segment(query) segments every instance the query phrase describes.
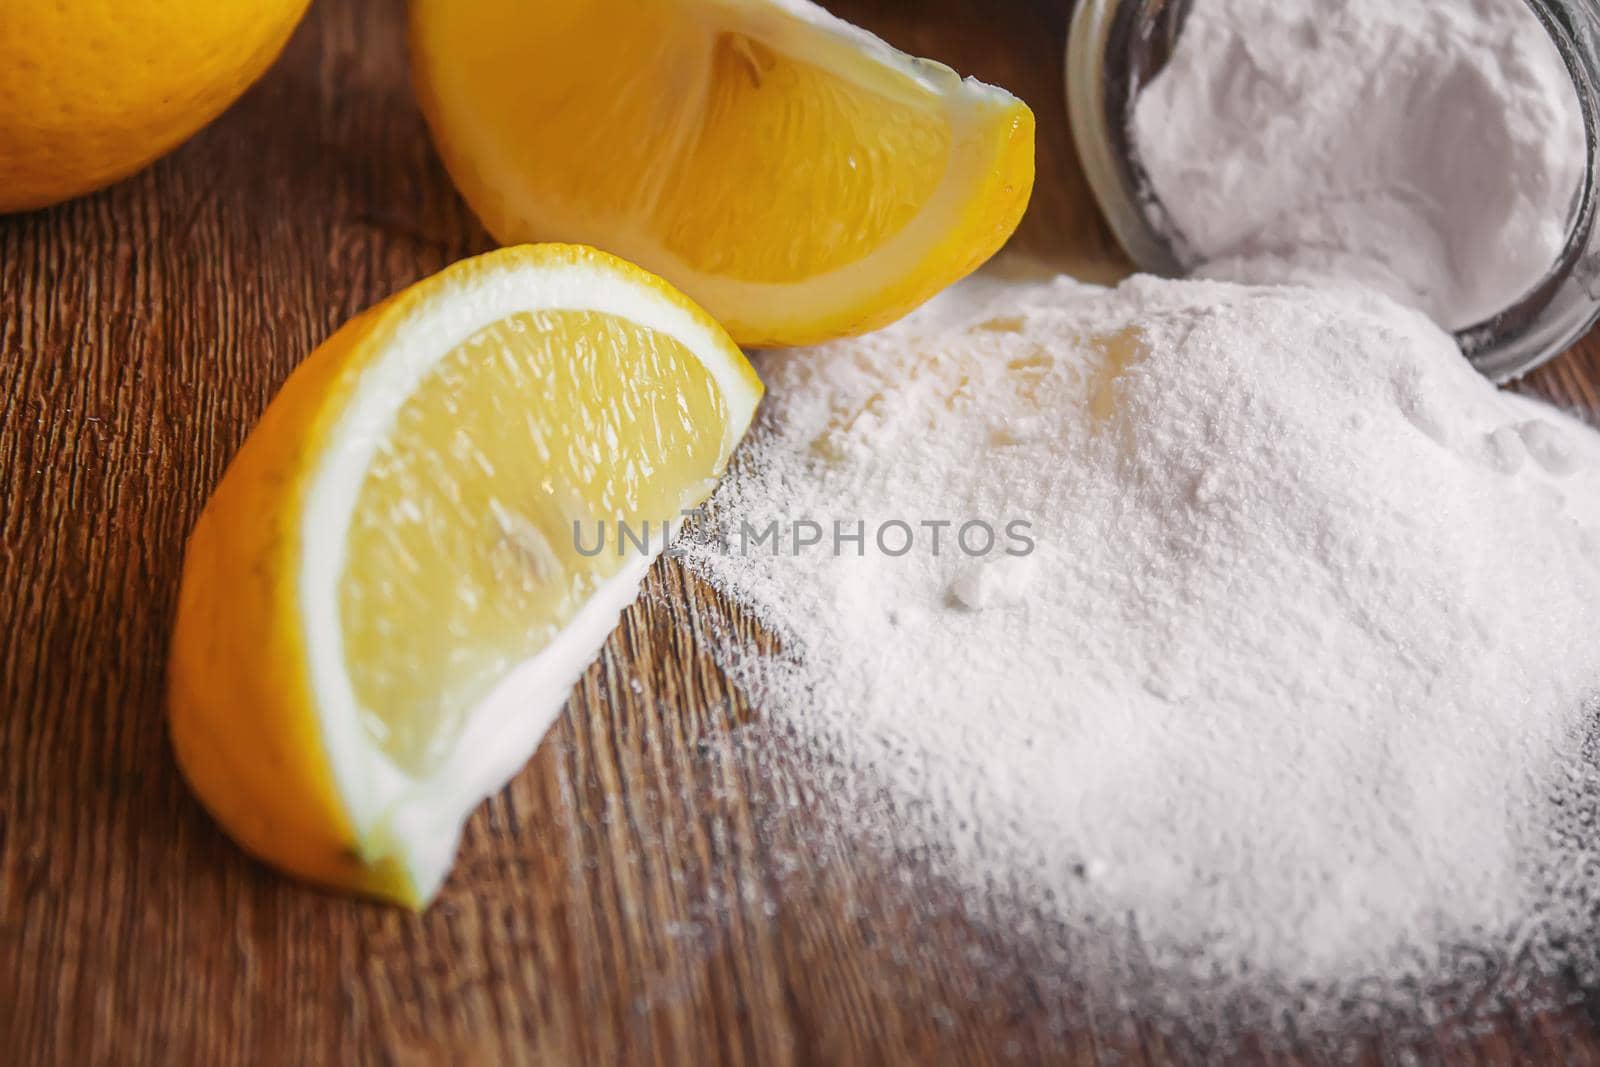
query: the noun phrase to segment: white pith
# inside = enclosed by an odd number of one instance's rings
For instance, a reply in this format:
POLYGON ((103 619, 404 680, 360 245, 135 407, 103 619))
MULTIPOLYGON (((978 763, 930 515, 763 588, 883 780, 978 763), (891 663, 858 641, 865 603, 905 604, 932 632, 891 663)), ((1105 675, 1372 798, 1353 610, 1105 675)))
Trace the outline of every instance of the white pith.
MULTIPOLYGON (((626 259, 647 263, 713 308, 760 308, 767 327, 817 321, 862 305, 871 296, 892 286, 944 239, 994 162, 990 154, 971 149, 988 136, 994 116, 1018 103, 1011 93, 973 78, 964 79, 944 64, 914 57, 805 0, 703 0, 698 11, 687 14, 702 26, 708 46, 718 32, 736 30, 784 55, 810 63, 863 88, 905 104, 942 115, 950 130, 950 163, 934 193, 909 223, 862 259, 819 274, 789 282, 755 281, 702 273, 664 247, 640 220, 588 217, 574 224, 538 218, 540 238, 596 244, 626 259)), ((521 185, 520 165, 505 156, 495 135, 481 130, 463 140, 474 146, 474 164, 492 189, 513 191, 521 185)), ((472 130, 477 120, 470 101, 441 98, 439 103, 450 111, 450 126, 472 130)))
POLYGON ((601 263, 564 261, 460 272, 438 280, 439 290, 404 313, 382 353, 370 362, 322 450, 321 463, 311 482, 301 522, 302 551, 298 587, 310 677, 324 744, 340 796, 368 861, 385 855, 402 860, 419 897, 429 898, 447 871, 466 815, 485 797, 500 788, 530 756, 637 589, 655 554, 632 559, 599 589, 548 647, 507 674, 470 714, 452 753, 425 779, 411 776, 374 745, 363 730, 353 686, 345 669, 338 591, 345 567, 348 528, 368 467, 402 407, 441 359, 485 327, 516 313, 569 310, 609 314, 675 339, 701 360, 723 391, 728 414, 727 433, 739 434, 753 413, 755 399, 723 337, 665 295, 618 274, 601 263))

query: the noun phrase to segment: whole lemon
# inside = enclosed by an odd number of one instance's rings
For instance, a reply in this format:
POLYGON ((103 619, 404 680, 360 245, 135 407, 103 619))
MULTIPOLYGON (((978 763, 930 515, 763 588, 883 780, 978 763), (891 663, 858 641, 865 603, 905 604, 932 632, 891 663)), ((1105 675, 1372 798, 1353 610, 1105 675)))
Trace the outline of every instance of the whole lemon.
POLYGON ((182 142, 229 106, 273 62, 310 0, 6 0, 0 3, 0 213, 47 206, 99 188, 136 171, 182 142))

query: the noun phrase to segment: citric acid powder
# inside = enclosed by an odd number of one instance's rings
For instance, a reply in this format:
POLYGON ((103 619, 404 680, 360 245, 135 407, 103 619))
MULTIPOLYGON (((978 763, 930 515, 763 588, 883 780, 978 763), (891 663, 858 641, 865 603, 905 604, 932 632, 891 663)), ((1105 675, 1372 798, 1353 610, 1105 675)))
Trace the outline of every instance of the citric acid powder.
POLYGON ((911 816, 878 831, 940 858, 941 873, 986 899, 1136 943, 1154 968, 1250 986, 1348 987, 1444 977, 1456 949, 1557 960, 1554 935, 1572 929, 1595 889, 1580 873, 1596 849, 1570 822, 1593 773, 1584 754, 1600 680, 1600 436, 1549 407, 1493 389, 1426 318, 1376 295, 1137 278, 1109 291, 1060 280, 1026 285, 968 284, 899 326, 868 338, 762 360, 770 401, 761 427, 716 500, 723 529, 749 517, 855 524, 1026 520, 1037 547, 1026 555, 919 549, 891 559, 874 547, 742 552, 708 538, 691 547, 690 563, 784 639, 782 657, 725 647, 720 655, 771 721, 851 772, 866 794, 887 787, 911 816))

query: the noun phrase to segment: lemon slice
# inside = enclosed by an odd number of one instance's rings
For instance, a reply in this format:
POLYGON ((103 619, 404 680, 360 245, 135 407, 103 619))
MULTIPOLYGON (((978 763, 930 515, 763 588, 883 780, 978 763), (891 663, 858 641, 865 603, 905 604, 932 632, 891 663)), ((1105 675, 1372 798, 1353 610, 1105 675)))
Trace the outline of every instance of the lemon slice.
POLYGON ((1010 237, 1026 206, 1034 179, 1034 117, 1021 100, 929 61, 912 58, 803 0, 412 0, 413 76, 437 145, 458 187, 490 231, 501 241, 560 240, 594 243, 661 274, 711 311, 742 345, 804 345, 864 331, 892 322, 983 263, 1010 237))
POLYGON ((510 248, 456 265, 351 321, 294 372, 228 469, 189 541, 170 665, 170 725, 180 766, 204 804, 244 847, 298 876, 419 906, 434 895, 451 862, 466 814, 526 762, 684 510, 706 498, 752 418, 762 387, 740 351, 706 314, 658 279, 609 255, 565 245, 510 248))

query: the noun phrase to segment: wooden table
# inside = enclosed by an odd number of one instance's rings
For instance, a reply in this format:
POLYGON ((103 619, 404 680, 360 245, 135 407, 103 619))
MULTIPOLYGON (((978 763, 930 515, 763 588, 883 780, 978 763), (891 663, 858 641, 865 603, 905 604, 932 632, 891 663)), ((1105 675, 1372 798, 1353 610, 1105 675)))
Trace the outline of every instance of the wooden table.
MULTIPOLYGON (((947 890, 913 883, 827 827, 851 824, 808 784, 798 763, 706 659, 695 635, 710 623, 745 624, 677 568, 662 564, 530 766, 470 821, 457 868, 437 905, 421 916, 303 888, 248 859, 208 819, 180 782, 164 732, 162 671, 184 537, 227 461, 290 368, 339 323, 376 299, 491 243, 454 194, 430 147, 406 83, 398 4, 320 0, 275 69, 221 120, 159 165, 111 190, 53 210, 0 219, 0 608, 0 1063, 670 1063, 1037 1062, 1142 1064, 1201 1058, 1204 1043, 1124 1012, 1089 1007, 1062 968, 968 920, 947 890)), ((904 46, 1019 91, 1040 116, 1040 188, 1016 244, 1035 255, 1109 244, 1082 207, 1060 97, 1063 0, 837 0, 831 6, 904 46)), ((1496 1016, 1482 1033, 1454 1026, 1414 1038, 1361 1038, 1364 1059, 1462 1063, 1600 1063, 1600 999, 1576 997, 1567 1011, 1496 1016)), ((1535 376, 1534 389, 1600 415, 1600 344, 1535 376)), ((1255 1041, 1240 1053, 1251 1061, 1323 1062, 1316 1048, 1283 1054, 1255 1041)))

